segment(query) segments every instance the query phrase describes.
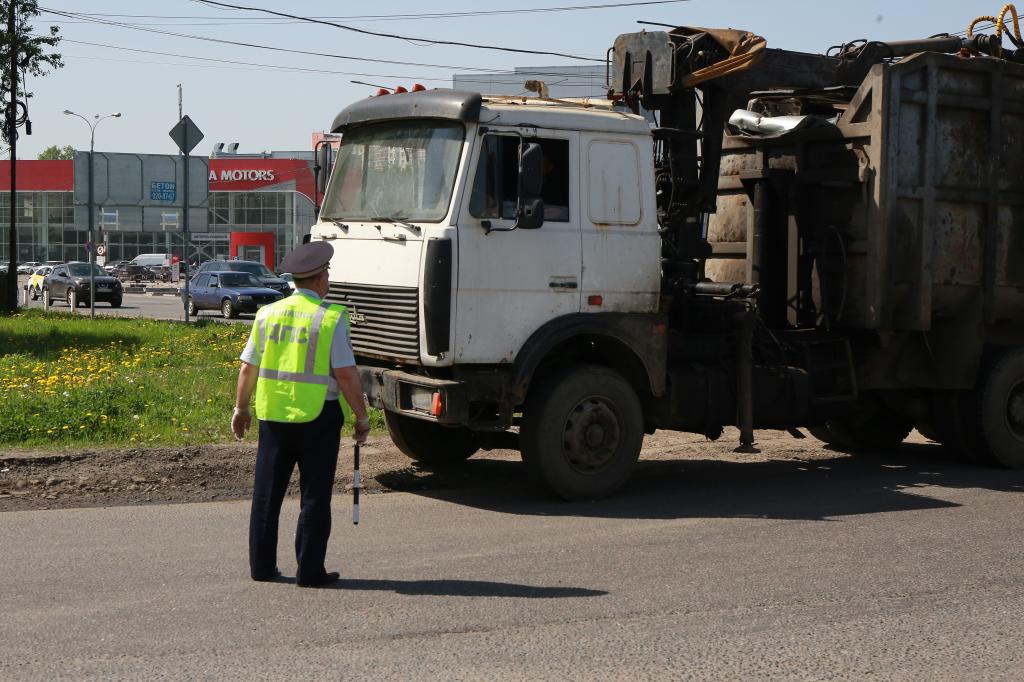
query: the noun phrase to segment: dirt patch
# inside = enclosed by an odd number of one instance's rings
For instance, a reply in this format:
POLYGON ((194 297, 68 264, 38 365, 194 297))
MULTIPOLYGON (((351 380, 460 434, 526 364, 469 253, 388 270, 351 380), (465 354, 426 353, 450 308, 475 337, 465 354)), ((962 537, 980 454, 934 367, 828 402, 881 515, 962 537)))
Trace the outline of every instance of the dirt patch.
MULTIPOLYGON (((256 445, 247 443, 173 447, 96 449, 69 449, 64 451, 10 450, 0 451, 0 511, 248 499, 251 495, 256 445)), ((430 471, 415 466, 386 437, 373 437, 363 449, 362 475, 367 493, 459 488, 496 482, 494 476, 524 476, 517 451, 482 452, 471 460, 472 466, 430 471)), ((696 460, 748 462, 787 459, 813 460, 842 457, 812 438, 798 439, 781 432, 758 433, 761 455, 741 455, 731 452, 737 443, 736 434, 728 431, 722 439, 713 443, 699 436, 666 432, 647 437, 637 476, 658 476, 667 468, 696 460)), ((348 493, 352 478, 351 447, 346 443, 341 454, 335 484, 336 493, 348 493)), ((289 495, 297 495, 297 474, 289 489, 289 495)), ((915 433, 911 440, 926 442, 915 433)))
MULTIPOLYGON (((0 511, 157 503, 244 499, 251 496, 256 452, 256 444, 241 443, 196 446, 98 449, 71 449, 60 452, 8 450, 0 454, 0 511)), ((384 438, 374 438, 363 450, 363 476, 368 490, 381 490, 374 477, 383 470, 392 471, 409 466, 410 461, 384 438)), ((343 449, 335 486, 342 493, 351 482, 351 447, 343 449)), ((297 494, 297 474, 289 489, 289 494, 297 494)))

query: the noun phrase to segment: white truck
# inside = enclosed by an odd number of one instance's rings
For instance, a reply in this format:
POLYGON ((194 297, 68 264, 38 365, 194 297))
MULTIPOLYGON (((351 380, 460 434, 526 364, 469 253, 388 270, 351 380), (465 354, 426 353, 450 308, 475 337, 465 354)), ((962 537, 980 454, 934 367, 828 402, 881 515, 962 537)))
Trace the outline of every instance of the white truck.
MULTIPOLYGON (((329 299, 349 306, 352 339, 366 393, 372 405, 384 409, 391 437, 402 451, 425 466, 455 465, 482 448, 518 448, 530 470, 563 499, 590 499, 608 495, 624 483, 638 458, 645 433, 668 428, 719 437, 725 425, 741 427, 741 449, 753 449, 753 429, 810 427, 816 436, 852 451, 897 445, 915 424, 948 446, 1018 467, 1024 465, 1024 336, 1019 268, 990 269, 1021 258, 1024 241, 995 238, 959 257, 960 275, 938 271, 948 244, 960 245, 978 216, 954 204, 959 200, 999 210, 1006 197, 985 190, 999 163, 977 175, 955 166, 966 144, 995 144, 996 136, 971 132, 979 119, 952 112, 958 103, 976 112, 1011 108, 1000 93, 980 94, 968 105, 943 90, 966 78, 1024 78, 1024 67, 991 57, 968 61, 945 55, 966 43, 957 37, 893 44, 856 43, 832 57, 763 49, 746 33, 683 28, 623 35, 615 42, 610 100, 566 101, 439 90, 373 97, 344 108, 331 128, 344 136, 311 237, 334 244, 329 299), (944 207, 935 210, 939 177, 915 177, 912 197, 933 208, 908 215, 894 178, 905 180, 910 155, 950 160, 944 207), (930 106, 951 111, 937 133, 919 113, 930 106), (888 202, 900 207, 902 237, 882 229, 892 214, 888 202), (905 247, 923 254, 909 274, 897 264, 905 247), (748 109, 745 135, 726 124, 736 109, 748 109), (925 283, 930 291, 926 303, 914 295, 925 283)), ((1009 159, 1007 152, 987 148, 969 154, 1009 159)), ((1024 134, 1006 132, 1019 157, 1024 134)), ((1022 120, 1002 117, 1003 124, 1024 133, 1022 120)))

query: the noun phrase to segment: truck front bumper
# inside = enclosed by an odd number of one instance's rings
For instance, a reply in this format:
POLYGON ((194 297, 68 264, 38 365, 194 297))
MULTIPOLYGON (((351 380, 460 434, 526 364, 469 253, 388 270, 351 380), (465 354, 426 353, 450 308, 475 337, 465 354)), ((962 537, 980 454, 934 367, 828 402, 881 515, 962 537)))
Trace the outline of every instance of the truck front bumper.
POLYGON ((411 417, 443 424, 462 425, 467 424, 469 419, 467 386, 463 382, 426 377, 397 370, 358 366, 363 389, 371 406, 411 417))

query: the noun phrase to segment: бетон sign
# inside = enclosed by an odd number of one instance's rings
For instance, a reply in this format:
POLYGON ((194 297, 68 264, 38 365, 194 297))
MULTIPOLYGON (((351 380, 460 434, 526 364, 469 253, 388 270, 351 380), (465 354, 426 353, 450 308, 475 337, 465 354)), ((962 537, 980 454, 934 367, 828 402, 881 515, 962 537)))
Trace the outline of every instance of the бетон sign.
POLYGON ((150 201, 174 202, 177 198, 176 187, 176 182, 152 181, 150 184, 150 201))

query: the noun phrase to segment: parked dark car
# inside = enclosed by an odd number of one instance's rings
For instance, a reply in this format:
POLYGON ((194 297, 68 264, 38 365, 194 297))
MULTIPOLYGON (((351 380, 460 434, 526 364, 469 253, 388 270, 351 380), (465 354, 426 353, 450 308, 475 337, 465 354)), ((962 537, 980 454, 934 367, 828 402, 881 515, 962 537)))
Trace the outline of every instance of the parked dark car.
POLYGON ((123 271, 124 266, 128 265, 131 261, 126 261, 122 260, 122 261, 109 262, 103 266, 104 270, 109 274, 117 277, 119 273, 123 271))
MULTIPOLYGON (((48 291, 51 301, 64 300, 70 305, 73 291, 79 305, 89 305, 90 297, 90 264, 83 262, 72 262, 55 267, 44 279, 43 286, 44 291, 48 291)), ((94 270, 94 282, 96 287, 95 302, 108 302, 111 307, 121 307, 124 292, 121 283, 117 278, 107 275, 100 266, 92 266, 94 270)))
POLYGON ((115 269, 114 275, 123 281, 142 282, 153 282, 156 278, 153 272, 145 266, 133 264, 129 262, 115 269))
POLYGON ((286 294, 291 294, 291 289, 287 282, 274 274, 269 268, 259 262, 236 260, 237 261, 211 260, 202 264, 196 272, 195 276, 205 273, 219 271, 231 271, 248 273, 257 278, 262 285, 286 294))
POLYGON ((169 282, 171 279, 171 269, 169 266, 157 265, 146 266, 153 275, 155 281, 169 282))
MULTIPOLYGON (((190 315, 197 315, 201 309, 219 309, 224 318, 234 318, 240 313, 253 313, 260 307, 277 301, 285 296, 280 292, 263 286, 259 280, 249 273, 230 271, 200 272, 190 283, 190 290, 187 302, 190 315)), ((184 288, 181 296, 185 297, 184 288)))

